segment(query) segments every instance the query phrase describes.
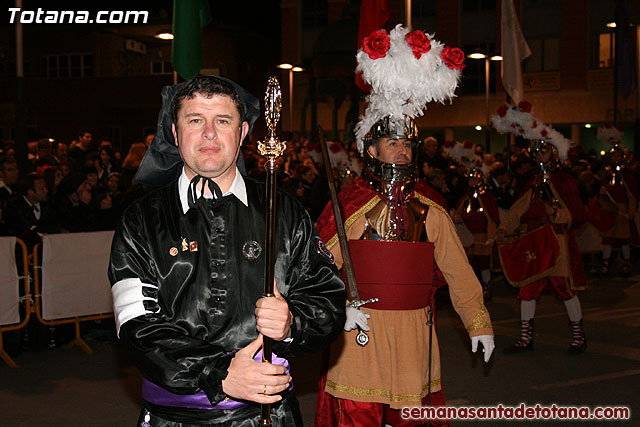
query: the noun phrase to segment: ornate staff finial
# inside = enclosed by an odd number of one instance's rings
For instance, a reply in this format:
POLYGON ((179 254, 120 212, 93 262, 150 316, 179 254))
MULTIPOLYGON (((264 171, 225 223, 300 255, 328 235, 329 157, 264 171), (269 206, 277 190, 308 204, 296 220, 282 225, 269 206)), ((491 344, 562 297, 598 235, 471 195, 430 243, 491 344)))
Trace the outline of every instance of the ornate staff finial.
POLYGON ((283 154, 286 149, 286 141, 280 141, 276 134, 276 128, 280 118, 280 114, 282 106, 280 86, 277 77, 273 76, 269 78, 264 100, 265 104, 265 118, 268 129, 268 134, 264 142, 258 141, 258 149, 261 155, 267 158, 268 163, 268 167, 273 167, 278 158, 283 154))

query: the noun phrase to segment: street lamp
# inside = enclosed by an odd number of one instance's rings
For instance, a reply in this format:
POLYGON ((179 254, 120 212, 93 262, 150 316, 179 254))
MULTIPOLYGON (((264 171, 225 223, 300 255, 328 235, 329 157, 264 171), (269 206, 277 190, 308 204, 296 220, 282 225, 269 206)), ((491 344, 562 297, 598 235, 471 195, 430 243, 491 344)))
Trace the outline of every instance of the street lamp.
POLYGON ((475 52, 468 55, 471 59, 485 59, 485 92, 486 110, 485 133, 485 152, 490 153, 490 113, 489 106, 490 84, 490 61, 501 61, 503 60, 502 56, 496 55, 491 55, 491 56, 481 52, 475 52))
POLYGON ((170 31, 164 30, 160 32, 159 32, 154 35, 154 38, 162 40, 173 40, 174 38, 174 36, 170 31))
POLYGON ((305 70, 301 67, 295 66, 289 63, 280 63, 277 67, 281 69, 289 71, 289 111, 289 121, 292 132, 294 128, 293 121, 293 72, 301 72, 305 70))

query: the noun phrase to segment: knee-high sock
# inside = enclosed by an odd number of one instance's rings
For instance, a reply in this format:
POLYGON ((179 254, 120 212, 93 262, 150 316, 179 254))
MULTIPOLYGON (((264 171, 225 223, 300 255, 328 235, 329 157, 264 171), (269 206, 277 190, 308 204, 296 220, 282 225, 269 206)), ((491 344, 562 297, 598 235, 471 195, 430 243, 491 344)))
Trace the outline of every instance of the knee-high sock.
POLYGON ((521 320, 528 321, 534 318, 535 314, 536 304, 536 299, 526 301, 524 300, 521 301, 521 320))
POLYGON ((490 281, 491 275, 490 269, 486 269, 486 270, 481 271, 481 276, 483 283, 487 283, 490 281))
POLYGON ((603 244, 602 247, 602 255, 603 259, 609 259, 611 255, 611 245, 605 244, 603 244))
POLYGON ((567 310, 568 315, 571 321, 578 321, 582 319, 582 314, 580 302, 577 295, 576 295, 569 299, 564 301, 565 306, 567 310))
POLYGON ((622 258, 627 261, 630 260, 631 253, 630 252, 630 245, 626 244, 621 246, 621 250, 622 258))

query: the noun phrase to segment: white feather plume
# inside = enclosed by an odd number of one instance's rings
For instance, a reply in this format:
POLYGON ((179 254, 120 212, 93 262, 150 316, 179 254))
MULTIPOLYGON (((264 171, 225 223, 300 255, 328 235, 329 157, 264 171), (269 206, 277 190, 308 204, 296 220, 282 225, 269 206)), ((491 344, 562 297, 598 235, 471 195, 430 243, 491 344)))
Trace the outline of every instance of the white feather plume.
POLYGON ((559 159, 563 161, 567 159, 571 141, 566 138, 559 132, 533 116, 533 110, 528 102, 522 101, 518 106, 502 105, 498 111, 503 114, 492 115, 491 121, 495 129, 501 134, 510 133, 517 135, 529 140, 544 140, 555 146, 558 151, 559 159), (522 111, 521 106, 525 104, 529 106, 528 111, 522 111))
POLYGON ((597 139, 603 142, 610 144, 619 144, 622 142, 622 138, 623 132, 618 128, 610 125, 606 125, 597 129, 597 139))
POLYGON ((434 101, 441 102, 453 98, 462 72, 456 69, 450 69, 440 57, 445 45, 433 38, 433 34, 426 34, 430 41, 431 47, 428 53, 423 53, 418 60, 404 37, 409 33, 409 29, 398 24, 389 34, 390 47, 383 58, 373 59, 361 48, 356 55, 358 65, 355 71, 362 72, 362 79, 372 87, 366 98, 368 105, 356 128, 356 138, 359 150, 362 154, 364 137, 375 123, 388 115, 398 120, 403 120, 404 115, 414 118, 422 115, 427 103, 434 101))

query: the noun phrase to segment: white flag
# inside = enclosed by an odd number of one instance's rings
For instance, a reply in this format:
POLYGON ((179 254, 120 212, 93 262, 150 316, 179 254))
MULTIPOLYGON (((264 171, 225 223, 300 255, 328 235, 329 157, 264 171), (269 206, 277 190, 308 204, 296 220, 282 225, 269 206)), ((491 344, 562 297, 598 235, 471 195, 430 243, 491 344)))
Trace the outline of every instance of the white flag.
POLYGON ((513 0, 502 0, 501 34, 502 54, 503 58, 501 76, 504 88, 510 96, 516 105, 522 100, 523 94, 523 89, 521 61, 531 55, 531 51, 524 38, 519 23, 513 2, 513 0))

